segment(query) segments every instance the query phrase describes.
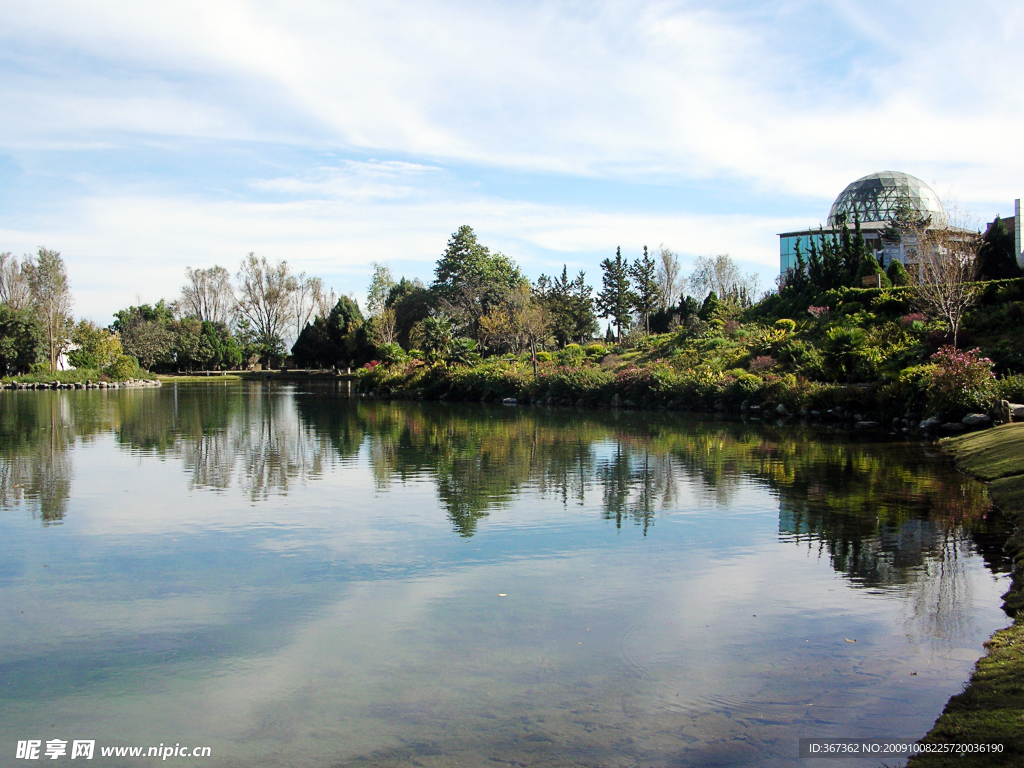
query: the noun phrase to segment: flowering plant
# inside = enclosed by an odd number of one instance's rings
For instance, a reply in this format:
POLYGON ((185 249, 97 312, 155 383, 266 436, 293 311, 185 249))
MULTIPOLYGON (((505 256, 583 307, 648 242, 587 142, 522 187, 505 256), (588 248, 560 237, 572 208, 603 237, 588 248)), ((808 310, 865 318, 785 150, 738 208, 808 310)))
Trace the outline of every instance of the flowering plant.
POLYGON ((983 409, 989 405, 994 396, 994 376, 991 359, 981 356, 980 349, 962 350, 948 345, 940 348, 930 359, 934 365, 928 390, 929 403, 943 415, 954 416, 973 410, 983 409))
POLYGON ((828 306, 809 306, 807 311, 816 319, 820 320, 828 316, 830 309, 828 306))

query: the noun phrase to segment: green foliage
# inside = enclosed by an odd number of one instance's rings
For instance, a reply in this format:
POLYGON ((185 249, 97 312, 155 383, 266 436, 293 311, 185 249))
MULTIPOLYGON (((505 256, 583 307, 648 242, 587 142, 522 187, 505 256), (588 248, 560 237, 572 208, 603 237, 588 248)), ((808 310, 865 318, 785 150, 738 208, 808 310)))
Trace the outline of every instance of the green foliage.
POLYGON ((658 307, 661 301, 661 291, 658 284, 656 265, 654 261, 649 255, 647 246, 645 244, 643 258, 635 260, 629 271, 634 287, 634 308, 643 319, 645 333, 650 333, 650 316, 658 307))
POLYGON ((117 381, 123 381, 138 378, 140 373, 139 362, 134 356, 122 354, 114 359, 111 363, 102 369, 103 374, 112 380, 117 381))
POLYGON ((107 366, 123 353, 121 342, 117 335, 109 330, 100 328, 90 320, 81 320, 75 327, 72 333, 72 344, 74 348, 68 353, 68 360, 73 367, 95 369, 107 366))
POLYGON ((162 299, 155 305, 132 306, 117 312, 111 329, 118 333, 124 353, 137 358, 141 366, 148 370, 159 368, 168 369, 174 365, 175 336, 171 327, 174 321, 170 309, 162 299))
POLYGON ((346 296, 341 296, 326 318, 318 317, 304 328, 292 348, 292 354, 296 364, 302 367, 333 367, 351 364, 358 365, 369 359, 373 353, 373 346, 369 339, 364 319, 357 303, 346 296))
POLYGON ((991 360, 980 355, 980 350, 958 350, 950 346, 944 346, 930 358, 934 366, 928 390, 928 404, 943 416, 956 417, 973 410, 986 410, 992 403, 995 393, 995 384, 991 360))
POLYGON ((741 397, 747 397, 755 394, 763 388, 764 384, 763 380, 757 375, 750 373, 743 373, 736 379, 735 386, 737 391, 741 397))
POLYGON ((909 275, 903 265, 899 260, 893 259, 885 273, 893 287, 901 287, 909 285, 910 281, 909 275))
POLYGON ((621 254, 621 248, 617 248, 615 261, 607 258, 601 262, 602 276, 602 290, 597 294, 596 305, 601 318, 610 318, 617 329, 616 340, 621 341, 624 328, 628 330, 631 323, 631 313, 635 300, 629 278, 629 266, 621 254))
POLYGON ((995 383, 995 398, 1002 400, 1004 399, 1014 403, 1024 403, 1024 374, 1004 376, 995 383))
POLYGON ((568 344, 557 354, 557 361, 562 365, 567 365, 576 366, 581 365, 586 361, 587 356, 583 348, 577 344, 568 344))
POLYGON ((545 351, 541 351, 536 353, 536 358, 538 362, 543 363, 548 363, 552 362, 553 358, 552 353, 545 351))
POLYGON ((563 346, 571 342, 583 342, 592 338, 599 326, 594 312, 594 302, 591 296, 592 288, 585 283, 585 273, 581 270, 574 280, 570 281, 567 274, 567 267, 563 265, 563 271, 560 278, 552 279, 542 274, 533 289, 535 296, 540 304, 547 312, 551 321, 551 332, 558 344, 563 346))
POLYGON ((796 328, 796 323, 794 320, 787 318, 779 318, 773 325, 774 328, 784 331, 786 333, 793 333, 796 328))
POLYGON ((45 341, 42 330, 33 313, 27 309, 21 310, 13 309, 5 305, 0 305, 0 375, 12 375, 28 372, 41 357, 45 350, 45 341))

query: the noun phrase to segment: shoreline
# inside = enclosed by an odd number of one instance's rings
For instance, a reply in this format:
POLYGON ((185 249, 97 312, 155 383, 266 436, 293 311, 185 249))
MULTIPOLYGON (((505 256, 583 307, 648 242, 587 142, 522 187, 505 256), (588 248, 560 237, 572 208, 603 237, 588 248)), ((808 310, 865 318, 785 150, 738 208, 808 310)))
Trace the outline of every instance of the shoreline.
POLYGON ((996 632, 985 645, 987 652, 978 662, 962 693, 952 696, 935 724, 920 743, 929 745, 984 744, 1000 742, 1006 746, 1002 754, 929 754, 911 758, 907 768, 943 768, 947 766, 1008 766, 1024 764, 1024 424, 1006 424, 981 432, 940 441, 941 449, 953 457, 960 472, 985 484, 993 504, 1014 521, 1014 529, 1005 545, 1014 563, 1010 588, 1004 595, 1004 610, 1015 619, 1012 625, 996 632))

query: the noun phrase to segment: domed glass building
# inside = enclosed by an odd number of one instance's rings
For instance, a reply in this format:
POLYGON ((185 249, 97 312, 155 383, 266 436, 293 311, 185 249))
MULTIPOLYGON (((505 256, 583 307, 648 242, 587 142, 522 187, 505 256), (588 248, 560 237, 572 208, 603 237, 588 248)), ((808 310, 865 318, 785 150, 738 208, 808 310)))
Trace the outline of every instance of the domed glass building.
POLYGON ((879 222, 886 223, 895 217, 901 206, 907 206, 920 217, 930 219, 933 226, 945 226, 946 215, 941 202, 933 190, 923 181, 911 175, 899 172, 885 171, 863 177, 849 184, 837 198, 830 210, 828 221, 829 227, 839 227, 843 214, 851 227, 857 214, 862 224, 879 222))
POLYGON ((837 234, 841 228, 844 217, 848 227, 853 230, 855 219, 859 219, 866 246, 880 256, 885 266, 893 257, 902 260, 900 248, 885 247, 881 236, 883 231, 902 208, 929 222, 932 227, 945 227, 947 223, 946 213, 938 197, 928 184, 909 174, 893 171, 885 171, 865 176, 849 184, 836 199, 830 210, 826 227, 780 234, 780 273, 784 274, 796 265, 796 248, 799 241, 802 253, 806 256, 810 249, 811 240, 820 241, 821 236, 837 234))

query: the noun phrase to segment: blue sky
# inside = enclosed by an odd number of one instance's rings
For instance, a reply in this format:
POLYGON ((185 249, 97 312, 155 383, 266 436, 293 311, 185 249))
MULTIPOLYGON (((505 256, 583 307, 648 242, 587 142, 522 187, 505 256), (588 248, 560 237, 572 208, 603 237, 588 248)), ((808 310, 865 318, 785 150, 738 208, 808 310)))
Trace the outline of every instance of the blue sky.
POLYGON ((877 170, 901 170, 920 177, 979 222, 1012 212, 1013 199, 1022 195, 1024 95, 1015 75, 1024 70, 1024 6, 1007 2, 536 2, 257 2, 248 0, 59 2, 6 0, 0 11, 0 250, 26 254, 41 245, 61 251, 68 264, 78 313, 104 323, 123 305, 178 295, 185 267, 236 266, 249 250, 322 277, 340 293, 364 294, 372 261, 388 262, 396 273, 427 279, 450 234, 462 224, 474 226, 482 242, 515 258, 532 278, 568 264, 599 284, 598 262, 621 245, 628 256, 664 242, 689 262, 696 256, 728 253, 767 285, 778 270, 777 232, 820 222, 846 183, 877 170))

